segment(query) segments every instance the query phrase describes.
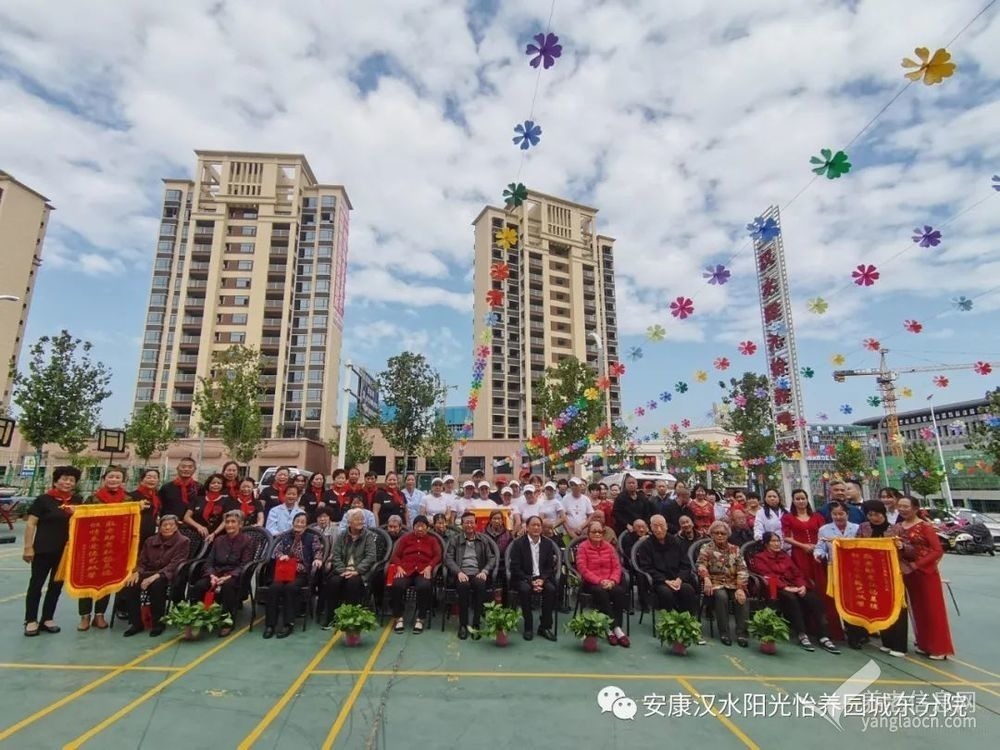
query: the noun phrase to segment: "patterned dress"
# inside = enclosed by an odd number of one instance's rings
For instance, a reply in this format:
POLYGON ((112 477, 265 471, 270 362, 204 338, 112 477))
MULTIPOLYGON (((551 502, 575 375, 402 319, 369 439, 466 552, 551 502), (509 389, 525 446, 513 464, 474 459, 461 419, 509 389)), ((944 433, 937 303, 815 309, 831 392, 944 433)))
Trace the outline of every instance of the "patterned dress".
POLYGON ((701 537, 707 537, 710 526, 715 522, 714 504, 707 500, 701 503, 695 500, 691 500, 686 507, 690 514, 694 523, 696 534, 701 537))

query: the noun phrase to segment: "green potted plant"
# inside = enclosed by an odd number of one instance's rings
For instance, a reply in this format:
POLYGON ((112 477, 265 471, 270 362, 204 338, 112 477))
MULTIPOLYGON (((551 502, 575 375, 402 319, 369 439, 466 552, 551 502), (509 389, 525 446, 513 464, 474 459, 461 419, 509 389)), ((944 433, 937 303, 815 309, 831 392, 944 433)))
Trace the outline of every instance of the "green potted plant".
POLYGON ((344 632, 346 646, 353 647, 359 645, 361 641, 361 633, 373 630, 379 625, 374 613, 365 606, 344 603, 335 610, 334 614, 338 629, 344 632))
POLYGON ((678 655, 686 655, 688 647, 699 642, 702 637, 702 623, 688 611, 659 611, 656 626, 656 635, 659 639, 661 644, 670 642, 672 652, 678 655))
POLYGON ((776 654, 776 640, 788 640, 790 636, 789 623, 773 609, 768 606, 757 611, 748 622, 749 633, 760 641, 759 651, 768 654, 776 654))
POLYGON ((503 647, 507 646, 509 642, 509 633, 517 628, 522 616, 519 610, 506 607, 496 602, 489 602, 484 607, 482 625, 479 631, 489 637, 495 638, 496 645, 503 647))
POLYGON ((231 627, 233 623, 231 616, 216 602, 206 608, 202 602, 192 603, 182 601, 174 605, 162 619, 165 624, 173 626, 183 630, 183 640, 194 640, 198 638, 202 630, 209 632, 222 627, 231 627))
POLYGON ((590 610, 576 615, 567 623, 567 628, 575 637, 583 639, 583 647, 585 651, 594 652, 598 650, 598 638, 609 632, 612 626, 612 619, 604 613, 596 610, 590 610))

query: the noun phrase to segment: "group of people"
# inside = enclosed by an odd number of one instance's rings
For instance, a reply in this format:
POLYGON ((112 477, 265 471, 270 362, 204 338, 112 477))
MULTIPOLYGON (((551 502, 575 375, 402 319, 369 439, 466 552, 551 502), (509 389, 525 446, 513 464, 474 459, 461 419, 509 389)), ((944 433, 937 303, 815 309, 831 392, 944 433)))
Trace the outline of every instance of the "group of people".
MULTIPOLYGON (((380 487, 374 473, 339 469, 330 476, 295 474, 285 466, 276 470, 273 483, 260 489, 231 462, 199 484, 193 459, 181 459, 174 478, 162 484, 157 469, 144 469, 134 490, 126 490, 124 469, 108 467, 99 488, 85 500, 76 491, 81 472, 71 466, 54 469, 52 487, 33 501, 29 511, 23 559, 31 564, 24 627, 25 636, 59 632, 54 616, 62 585, 54 576, 68 540, 69 516, 82 503, 138 502, 140 509, 140 553, 135 569, 117 598, 117 610, 129 619, 128 637, 149 629, 152 637, 163 633, 162 618, 169 600, 216 601, 233 617, 250 590, 249 567, 258 548, 247 527, 267 529, 271 561, 284 572, 268 586, 263 637, 288 637, 301 610, 301 594, 315 584, 326 629, 334 627, 337 606, 387 597, 395 632, 405 632, 404 607, 408 588, 415 591, 414 634, 423 632, 439 580, 457 592, 459 638, 477 638, 484 604, 496 587, 510 592, 521 604, 525 638, 555 639, 553 616, 565 591, 564 571, 569 562, 592 606, 612 618, 607 641, 625 647, 631 645, 622 625, 629 598, 630 572, 638 583, 642 607, 698 613, 704 600, 726 645, 732 644, 731 612, 738 645, 747 646, 750 595, 762 598, 785 614, 802 648, 814 651, 813 640, 833 654, 838 640, 858 648, 872 635, 853 625, 842 626, 826 587, 831 543, 836 537, 894 537, 915 629, 916 651, 940 660, 953 652, 937 564, 943 553, 932 526, 921 518, 918 501, 887 487, 876 500, 863 503, 859 484, 833 482, 829 500, 815 511, 805 490, 794 490, 789 506, 772 487, 762 497, 738 489, 725 499, 702 485, 656 483, 640 489, 635 478, 627 475, 622 488, 571 478, 545 482, 537 475, 491 485, 479 471, 459 487, 453 476, 435 478, 426 493, 416 488, 416 476, 388 474, 380 487), (191 559, 199 542, 209 542, 196 576, 183 581, 183 564, 191 559), (388 563, 381 569, 377 527, 388 535, 388 563), (478 531, 476 511, 489 513, 489 523, 478 531), (533 605, 537 600, 542 611, 535 631, 533 605), (321 536, 333 539, 324 560, 321 536), (768 583, 752 591, 754 577, 768 583), (143 602, 152 616, 143 621, 143 602)), ((79 631, 108 628, 109 598, 79 600, 79 631)), ((880 634, 883 651, 899 656, 907 651, 907 612, 880 634)))

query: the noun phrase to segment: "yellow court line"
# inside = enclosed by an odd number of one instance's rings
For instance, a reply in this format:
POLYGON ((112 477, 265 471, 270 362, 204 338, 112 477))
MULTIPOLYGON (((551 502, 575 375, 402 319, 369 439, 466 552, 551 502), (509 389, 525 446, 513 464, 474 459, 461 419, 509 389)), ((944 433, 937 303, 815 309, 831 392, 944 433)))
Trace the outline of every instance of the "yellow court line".
POLYGON ((1000 674, 995 673, 971 663, 966 662, 953 657, 949 657, 949 660, 966 667, 983 673, 993 677, 1000 678, 1000 674))
POLYGON ((56 664, 26 663, 0 663, 0 669, 50 670, 102 671, 120 670, 125 671, 168 672, 180 671, 181 667, 130 666, 124 665, 78 665, 56 664))
MULTIPOLYGON (((734 723, 727 717, 715 709, 714 706, 706 706, 713 716, 718 720, 738 739, 750 750, 760 750, 759 746, 754 742, 734 723)), ((679 684, 691 695, 697 700, 701 700, 701 696, 693 686, 685 678, 678 678, 679 684)))
POLYGON ((979 684, 966 680, 950 672, 941 669, 925 662, 906 656, 906 660, 929 670, 953 679, 958 681, 958 684, 964 686, 977 687, 982 690, 995 696, 1000 697, 1000 693, 987 687, 983 687, 979 684))
POLYGON ((342 707, 322 746, 322 750, 330 750, 338 734, 349 715, 363 687, 371 673, 374 665, 386 642, 391 631, 391 624, 387 623, 380 638, 366 662, 362 672, 342 707))
MULTIPOLYGON (((75 750, 126 715, 152 697, 159 693, 168 686, 235 641, 245 633, 249 631, 250 625, 248 624, 205 652, 185 666, 181 668, 131 702, 78 737, 63 746, 63 750, 75 750)), ((259 617, 258 623, 264 619, 259 617)))
POLYGON ((296 694, 317 665, 323 660, 335 644, 342 637, 342 632, 336 632, 318 652, 281 697, 247 736, 243 740, 238 746, 238 750, 245 750, 253 745, 281 712, 291 699, 296 694))
POLYGON ((0 732, 0 743, 16 733, 80 697, 90 692, 148 659, 174 645, 180 640, 182 636, 178 635, 122 666, 118 667, 45 708, 38 711, 0 732))

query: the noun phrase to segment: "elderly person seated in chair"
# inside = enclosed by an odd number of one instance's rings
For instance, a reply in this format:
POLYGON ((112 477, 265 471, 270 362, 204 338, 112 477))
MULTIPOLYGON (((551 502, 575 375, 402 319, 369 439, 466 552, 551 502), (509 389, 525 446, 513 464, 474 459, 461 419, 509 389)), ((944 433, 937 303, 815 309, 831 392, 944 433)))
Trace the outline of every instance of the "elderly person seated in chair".
POLYGON ((814 651, 806 626, 806 615, 815 626, 814 633, 823 649, 836 655, 840 652, 829 637, 823 604, 813 591, 808 590, 804 576, 788 554, 782 550, 782 537, 774 532, 765 532, 762 540, 764 548, 752 557, 750 566, 754 573, 764 578, 769 606, 782 612, 789 622, 793 631, 797 634, 799 644, 805 651, 814 651))
POLYGON ((147 592, 152 618, 150 637, 156 637, 162 634, 165 628, 161 621, 165 613, 167 597, 167 588, 175 578, 178 568, 187 559, 190 541, 178 531, 178 520, 176 516, 168 515, 161 518, 158 533, 148 538, 143 545, 136 569, 126 586, 118 595, 123 601, 129 614, 130 626, 124 633, 124 637, 131 637, 143 631, 145 627, 141 617, 141 592, 147 592))
POLYGON ((692 573, 687 552, 677 536, 668 533, 668 523, 663 515, 655 515, 650 518, 651 538, 637 549, 636 560, 639 570, 651 576, 655 606, 659 609, 671 611, 688 611, 693 615, 697 615, 698 597, 697 592, 691 582, 692 573))
POLYGON ((753 526, 749 525, 747 516, 744 510, 740 509, 732 509, 729 515, 731 526, 730 543, 740 547, 750 542, 754 541, 754 531, 753 526))
MULTIPOLYGON (((244 518, 240 510, 233 510, 225 513, 223 523, 224 533, 217 536, 206 556, 202 577, 191 585, 189 593, 189 601, 193 603, 202 601, 210 590, 215 592, 214 597, 218 600, 225 611, 234 619, 241 599, 241 578, 245 571, 245 566, 252 561, 254 547, 253 542, 242 530, 244 518)), ((232 626, 221 628, 219 635, 223 638, 231 633, 232 626)))
POLYGON ((551 540, 542 536, 542 519, 537 516, 530 516, 525 525, 526 533, 510 544, 510 591, 518 591, 524 624, 523 636, 525 640, 532 640, 534 635, 533 626, 532 597, 539 594, 541 600, 541 620, 538 634, 550 641, 556 641, 557 637, 553 631, 553 616, 557 598, 556 576, 561 560, 560 550, 551 540))
POLYGON ((442 561, 442 551, 438 539, 428 533, 428 522, 426 516, 418 516, 413 522, 413 531, 400 539, 396 544, 389 562, 387 581, 390 585, 390 593, 395 633, 402 633, 405 628, 403 617, 406 591, 410 586, 414 587, 416 595, 416 610, 413 631, 417 635, 424 631, 424 622, 432 604, 433 588, 432 579, 435 567, 442 561))
POLYGON ((720 642, 729 647, 732 643, 729 620, 729 609, 732 602, 736 623, 737 643, 742 647, 748 647, 747 621, 749 612, 747 589, 749 578, 747 566, 739 548, 728 541, 731 533, 730 527, 725 522, 717 521, 711 524, 708 530, 710 541, 700 548, 697 563, 697 573, 702 582, 704 596, 713 602, 716 622, 720 635, 720 642))
POLYGON ((582 579, 582 590, 590 595, 595 608, 612 618, 613 628, 607 635, 609 645, 620 645, 625 648, 630 647, 630 640, 622 629, 623 614, 627 603, 627 594, 623 581, 623 573, 616 547, 604 538, 604 525, 596 521, 589 524, 588 540, 577 544, 575 563, 582 579))
POLYGON ((398 515, 393 515, 388 518, 385 529, 394 543, 402 536, 404 529, 403 519, 398 515))
POLYGON ((294 623, 300 609, 300 592, 307 584, 310 572, 318 569, 322 564, 322 549, 315 534, 306 534, 307 518, 306 513, 299 513, 293 520, 291 530, 280 535, 275 542, 272 554, 274 562, 274 578, 269 588, 265 611, 265 626, 263 637, 269 639, 275 636, 279 610, 282 614, 283 628, 276 634, 279 639, 287 638, 294 631, 294 623))
POLYGON ((326 582, 325 597, 327 607, 326 622, 323 626, 322 630, 331 630, 334 626, 334 613, 341 603, 360 604, 364 598, 365 580, 378 560, 377 550, 376 533, 366 527, 365 516, 361 508, 351 508, 344 517, 348 523, 347 531, 336 536, 331 552, 329 568, 329 576, 326 582))
POLYGON ((478 640, 482 610, 490 580, 490 572, 496 562, 495 550, 476 530, 476 515, 467 511, 461 518, 462 534, 449 543, 445 555, 444 563, 455 583, 458 599, 459 628, 458 637, 464 641, 469 635, 468 616, 471 598, 473 639, 478 640))
POLYGON ((649 526, 645 520, 641 519, 637 519, 632 525, 632 530, 624 533, 621 538, 621 554, 626 561, 630 560, 632 549, 637 541, 649 535, 649 526))

